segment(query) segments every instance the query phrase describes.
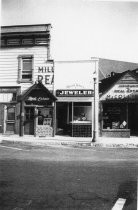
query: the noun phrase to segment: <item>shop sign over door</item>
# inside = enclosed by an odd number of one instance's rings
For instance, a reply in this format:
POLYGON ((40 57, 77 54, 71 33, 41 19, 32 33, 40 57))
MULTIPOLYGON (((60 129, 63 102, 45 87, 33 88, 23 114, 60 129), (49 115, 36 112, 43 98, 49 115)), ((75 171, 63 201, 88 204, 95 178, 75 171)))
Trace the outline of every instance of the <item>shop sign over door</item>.
POLYGON ((85 90, 78 89, 77 91, 77 89, 73 90, 69 89, 71 90, 63 90, 61 89, 56 91, 56 96, 59 97, 92 97, 94 93, 94 91, 89 89, 85 90))
POLYGON ((125 81, 123 77, 122 80, 118 81, 117 84, 114 85, 111 89, 101 96, 100 100, 121 100, 125 99, 127 100, 138 99, 138 83, 135 79, 131 77, 131 80, 130 78, 130 74, 129 77, 129 84, 127 80, 125 81))

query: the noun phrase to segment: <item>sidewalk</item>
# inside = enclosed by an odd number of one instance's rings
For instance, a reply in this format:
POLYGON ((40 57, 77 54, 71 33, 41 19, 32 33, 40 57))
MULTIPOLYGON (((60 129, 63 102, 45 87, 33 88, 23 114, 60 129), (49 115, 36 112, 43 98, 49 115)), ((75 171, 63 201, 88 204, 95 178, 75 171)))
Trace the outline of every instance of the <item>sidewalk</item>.
POLYGON ((94 147, 104 147, 115 148, 113 147, 120 148, 138 148, 138 137, 122 138, 111 138, 99 137, 97 142, 92 142, 92 138, 88 137, 87 138, 77 137, 59 136, 56 135, 55 137, 36 137, 27 135, 22 137, 21 137, 17 135, 0 135, 0 143, 5 142, 16 142, 29 144, 34 145, 43 145, 52 146, 57 145, 62 146, 71 145, 77 147, 81 146, 81 147, 85 146, 94 147))

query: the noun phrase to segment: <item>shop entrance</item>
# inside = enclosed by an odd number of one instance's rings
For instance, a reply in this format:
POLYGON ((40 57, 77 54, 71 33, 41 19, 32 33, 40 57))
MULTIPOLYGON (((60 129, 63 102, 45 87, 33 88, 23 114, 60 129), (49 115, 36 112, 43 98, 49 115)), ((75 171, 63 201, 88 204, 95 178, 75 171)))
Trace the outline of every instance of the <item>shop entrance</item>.
POLYGON ((29 135, 34 135, 34 119, 35 113, 34 115, 35 112, 34 107, 25 107, 25 114, 24 129, 24 134, 29 135))
POLYGON ((15 132, 15 106, 7 106, 6 109, 6 126, 5 133, 7 133, 14 134, 15 132))
POLYGON ((137 136, 138 134, 138 104, 132 103, 131 102, 128 106, 128 127, 130 130, 130 134, 133 135, 137 136))
POLYGON ((56 113, 57 119, 56 118, 57 125, 56 134, 59 135, 70 135, 71 133, 70 134, 69 122, 71 121, 72 117, 72 105, 71 103, 63 102, 59 102, 61 103, 57 103, 57 107, 56 111, 57 109, 56 113))

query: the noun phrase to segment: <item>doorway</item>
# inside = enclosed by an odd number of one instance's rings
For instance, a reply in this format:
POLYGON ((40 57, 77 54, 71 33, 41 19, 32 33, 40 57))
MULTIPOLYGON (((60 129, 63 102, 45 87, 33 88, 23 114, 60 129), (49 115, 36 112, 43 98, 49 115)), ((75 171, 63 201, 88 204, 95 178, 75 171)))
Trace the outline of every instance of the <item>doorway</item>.
POLYGON ((29 135, 34 135, 34 123, 35 115, 35 111, 34 107, 25 107, 25 114, 24 129, 24 134, 29 135))
POLYGON ((16 133, 15 132, 15 106, 7 106, 6 109, 6 126, 5 133, 12 134, 16 133))
POLYGON ((56 117, 56 126, 57 124, 56 133, 58 135, 63 135, 68 136, 72 135, 70 133, 70 127, 69 123, 72 119, 72 104, 69 102, 57 102, 56 115, 57 119, 56 117))
POLYGON ((138 136, 138 104, 132 103, 131 102, 128 106, 128 127, 130 130, 130 134, 133 136, 138 136))

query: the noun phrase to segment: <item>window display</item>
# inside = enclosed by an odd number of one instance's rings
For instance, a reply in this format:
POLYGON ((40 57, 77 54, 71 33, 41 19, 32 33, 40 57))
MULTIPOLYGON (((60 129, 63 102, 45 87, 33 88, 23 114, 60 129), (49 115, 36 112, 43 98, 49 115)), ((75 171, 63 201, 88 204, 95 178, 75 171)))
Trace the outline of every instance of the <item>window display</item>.
POLYGON ((38 125, 50 125, 51 127, 52 121, 52 108, 38 108, 38 125))
POLYGON ((103 104, 103 129, 121 129, 126 128, 127 122, 126 118, 127 114, 126 113, 126 109, 125 104, 103 104))
POLYGON ((91 103, 74 103, 74 114, 73 121, 91 121, 92 114, 91 111, 91 103))

